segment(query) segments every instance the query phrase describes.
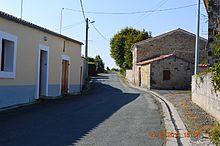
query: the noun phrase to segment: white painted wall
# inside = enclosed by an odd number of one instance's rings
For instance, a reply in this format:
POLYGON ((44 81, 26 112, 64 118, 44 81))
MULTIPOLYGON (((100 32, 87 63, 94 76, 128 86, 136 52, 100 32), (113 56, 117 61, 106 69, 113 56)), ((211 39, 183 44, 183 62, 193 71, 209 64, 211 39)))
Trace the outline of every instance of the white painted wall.
POLYGON ((193 76, 192 79, 192 101, 202 108, 207 112, 211 114, 213 116, 220 122, 220 92, 216 93, 214 91, 213 84, 212 86, 211 79, 211 75, 209 74, 207 75, 203 75, 205 76, 199 77, 193 76))

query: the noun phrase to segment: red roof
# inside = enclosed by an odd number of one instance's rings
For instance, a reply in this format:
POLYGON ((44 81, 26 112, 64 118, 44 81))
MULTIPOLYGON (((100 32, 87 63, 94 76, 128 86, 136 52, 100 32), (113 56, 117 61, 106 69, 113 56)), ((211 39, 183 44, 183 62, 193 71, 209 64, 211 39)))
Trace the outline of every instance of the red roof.
POLYGON ((175 54, 169 54, 167 55, 162 55, 158 57, 151 59, 143 61, 137 63, 137 65, 146 65, 151 63, 157 61, 171 57, 175 56, 175 54))
POLYGON ((211 66, 208 64, 200 64, 197 66, 204 68, 211 66))

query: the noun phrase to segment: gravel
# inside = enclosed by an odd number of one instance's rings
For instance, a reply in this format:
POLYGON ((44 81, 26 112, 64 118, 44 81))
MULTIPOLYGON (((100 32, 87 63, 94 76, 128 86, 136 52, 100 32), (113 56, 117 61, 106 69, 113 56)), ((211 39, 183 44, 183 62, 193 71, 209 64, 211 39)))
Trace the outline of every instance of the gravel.
POLYGON ((210 141, 206 139, 208 139, 207 133, 209 129, 209 127, 213 126, 216 121, 215 120, 212 116, 207 113, 201 108, 191 101, 191 92, 189 91, 166 90, 152 90, 157 93, 163 97, 171 102, 177 110, 187 129, 190 134, 191 132, 191 141, 199 145, 209 145, 210 143, 210 141))

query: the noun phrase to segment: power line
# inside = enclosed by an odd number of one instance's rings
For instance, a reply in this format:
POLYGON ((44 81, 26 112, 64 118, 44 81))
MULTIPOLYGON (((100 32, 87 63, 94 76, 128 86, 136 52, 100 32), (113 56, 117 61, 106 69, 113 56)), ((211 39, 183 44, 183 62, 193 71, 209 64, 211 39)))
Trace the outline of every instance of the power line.
POLYGON ((64 8, 75 12, 80 12, 81 14, 81 12, 93 14, 108 15, 130 15, 141 14, 146 13, 159 12, 168 11, 182 9, 195 6, 198 4, 190 4, 192 5, 187 5, 178 7, 166 8, 167 9, 148 10, 141 11, 125 12, 112 12, 96 11, 86 11, 74 9, 64 8))
MULTIPOLYGON (((63 32, 64 31, 68 29, 70 29, 81 24, 85 22, 84 20, 82 21, 80 21, 76 23, 62 27, 63 32)), ((57 29, 59 28, 55 29, 55 31, 59 30, 61 28, 57 29)))
POLYGON ((93 23, 89 23, 91 24, 92 24, 92 25, 99 35, 105 40, 109 42, 111 41, 105 37, 95 26, 93 23))
MULTIPOLYGON (((167 0, 163 0, 159 2, 158 7, 153 10, 150 12, 149 12, 147 16, 151 15, 152 13, 156 11, 160 8, 166 3, 169 1, 167 0)), ((143 15, 142 16, 139 20, 139 21, 135 23, 135 25, 142 21, 146 14, 146 13, 143 15)))
POLYGON ((83 6, 82 0, 80 0, 80 3, 82 11, 81 11, 83 14, 84 20, 86 20, 85 14, 83 6))

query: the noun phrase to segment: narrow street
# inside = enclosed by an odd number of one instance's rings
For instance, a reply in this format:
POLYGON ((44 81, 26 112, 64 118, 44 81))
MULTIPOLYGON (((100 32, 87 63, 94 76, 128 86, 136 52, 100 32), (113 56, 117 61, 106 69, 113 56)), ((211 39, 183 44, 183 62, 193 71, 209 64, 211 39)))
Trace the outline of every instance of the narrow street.
POLYGON ((140 91, 123 86, 115 74, 105 74, 101 76, 93 78, 90 91, 82 96, 74 96, 48 101, 43 101, 42 103, 16 109, 3 112, 0 113, 0 146, 68 146, 72 145, 83 146, 147 146, 145 145, 159 146, 165 143, 163 139, 157 138, 150 138, 148 133, 154 131, 159 132, 164 130, 160 108, 151 95, 140 91))

